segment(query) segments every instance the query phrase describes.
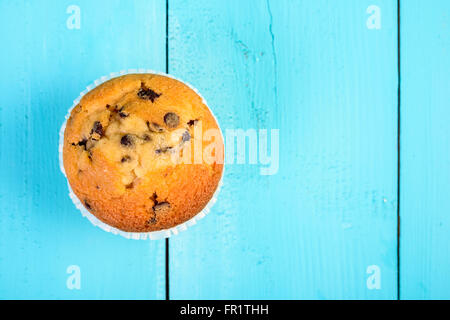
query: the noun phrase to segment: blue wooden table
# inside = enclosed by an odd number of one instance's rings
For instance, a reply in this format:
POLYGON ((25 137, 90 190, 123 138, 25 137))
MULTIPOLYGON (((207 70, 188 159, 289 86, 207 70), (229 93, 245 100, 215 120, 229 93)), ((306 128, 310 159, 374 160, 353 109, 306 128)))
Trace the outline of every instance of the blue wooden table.
POLYGON ((0 295, 0 299, 242 299, 450 299, 450 151, 450 1, 444 0, 288 0, 218 1, 154 0, 124 1, 112 0, 34 1, 0 1, 0 295), (58 131, 73 100, 92 81, 111 72, 134 68, 145 68, 168 72, 193 84, 208 101, 223 130, 255 130, 261 140, 261 130, 279 130, 279 159, 276 171, 262 174, 266 166, 261 160, 261 149, 256 163, 228 163, 219 199, 209 215, 196 225, 167 241, 135 241, 116 236, 91 225, 72 204, 58 161, 58 131))

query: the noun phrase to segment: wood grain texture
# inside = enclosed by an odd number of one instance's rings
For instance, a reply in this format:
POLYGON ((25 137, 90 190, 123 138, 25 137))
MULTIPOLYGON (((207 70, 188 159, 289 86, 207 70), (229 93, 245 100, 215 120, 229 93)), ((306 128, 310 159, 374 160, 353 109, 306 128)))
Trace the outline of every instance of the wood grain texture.
POLYGON ((82 90, 96 79, 111 72, 131 68, 150 68, 165 71, 165 1, 100 1, 78 0, 74 2, 46 0, 42 1, 0 1, 0 24, 2 48, 0 52, 0 162, 1 166, 0 189, 0 299, 27 298, 37 299, 54 298, 76 299, 131 298, 140 299, 165 298, 164 241, 132 241, 105 232, 92 226, 73 205, 69 198, 65 179, 59 170, 58 157, 58 132, 69 107, 82 90), (67 269, 72 264, 81 268, 81 290, 70 290, 66 287, 67 269), (65 11, 70 4, 76 4, 81 9, 81 28, 70 30, 65 25, 70 15, 65 11))
POLYGON ((375 1, 382 11, 382 29, 370 31, 366 26, 367 8, 373 1, 350 0, 342 1, 197 1, 171 0, 169 8, 169 71, 195 85, 208 101, 223 129, 280 129, 280 166, 277 175, 261 176, 258 165, 227 165, 222 192, 211 214, 188 231, 170 240, 170 290, 172 299, 264 299, 333 299, 344 298, 397 299, 397 57, 397 10, 395 1, 375 1), (381 289, 368 290, 366 268, 376 264, 381 269, 381 289))
POLYGON ((450 299, 450 251, 448 247, 450 231, 450 204, 449 200, 450 162, 449 144, 450 140, 450 106, 449 102, 450 82, 450 2, 445 0, 427 1, 412 0, 401 2, 401 82, 401 112, 402 116, 401 129, 401 250, 401 299, 450 299))

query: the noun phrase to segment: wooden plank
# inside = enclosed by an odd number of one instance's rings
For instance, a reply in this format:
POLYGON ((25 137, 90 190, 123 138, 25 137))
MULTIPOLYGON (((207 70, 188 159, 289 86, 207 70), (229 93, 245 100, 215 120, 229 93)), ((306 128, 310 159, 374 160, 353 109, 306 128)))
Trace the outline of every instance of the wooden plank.
POLYGON ((336 1, 198 1, 172 0, 169 7, 169 54, 170 72, 195 85, 208 101, 223 129, 279 129, 280 147, 279 171, 273 175, 260 175, 261 165, 227 165, 223 189, 210 215, 189 230, 170 240, 170 280, 171 298, 242 299, 344 298, 393 299, 397 298, 397 57, 397 2, 389 0, 365 1, 358 0, 336 1), (365 10, 375 3, 381 11, 381 29, 368 29, 367 20, 374 12, 365 10), (379 290, 373 276, 379 269, 381 277, 379 290))
POLYGON ((98 1, 78 0, 75 7, 68 7, 72 2, 47 0, 38 2, 22 1, 1 1, 0 6, 0 22, 2 49, 0 53, 0 109, 0 159, 1 167, 0 200, 0 298, 30 298, 34 299, 55 298, 76 299, 131 298, 142 299, 165 298, 164 241, 154 242, 128 240, 105 232, 91 225, 76 209, 69 198, 66 182, 58 167, 58 132, 68 108, 81 91, 94 80, 111 72, 131 68, 152 68, 165 71, 165 1, 135 1, 131 4, 123 1, 98 1), (72 276, 76 276, 78 266, 81 273, 81 289, 68 289, 77 283, 72 276), (77 21, 70 18, 80 9, 81 25, 77 30, 77 21))
POLYGON ((450 204, 448 200, 450 192, 450 154, 448 150, 450 139, 449 121, 450 117, 449 101, 450 79, 450 2, 444 0, 430 1, 401 1, 401 120, 401 245, 400 249, 401 283, 400 294, 403 299, 449 299, 450 285, 450 251, 448 247, 450 236, 450 204))

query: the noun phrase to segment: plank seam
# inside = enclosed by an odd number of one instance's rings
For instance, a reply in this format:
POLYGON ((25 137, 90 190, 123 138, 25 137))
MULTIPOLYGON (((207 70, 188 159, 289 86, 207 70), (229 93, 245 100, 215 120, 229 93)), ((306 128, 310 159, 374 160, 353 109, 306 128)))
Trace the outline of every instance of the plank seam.
MULTIPOLYGON (((169 238, 166 238, 165 243, 165 292, 165 300, 170 300, 170 294, 169 269, 169 263, 170 259, 169 254, 169 238)), ((166 35, 166 42, 165 47, 166 45, 165 70, 165 71, 168 75, 169 71, 169 36, 169 0, 166 0, 166 31, 165 29, 166 35)))
POLYGON ((277 73, 278 67, 278 65, 275 44, 275 36, 273 30, 273 16, 269 0, 266 1, 266 2, 269 18, 269 31, 271 39, 271 45, 273 61, 274 69, 274 89, 273 87, 275 98, 275 107, 277 107, 278 95, 278 83, 277 85, 278 77, 277 73))
POLYGON ((397 75, 398 79, 397 98, 397 115, 398 113, 397 130, 398 134, 397 141, 397 154, 398 152, 397 161, 397 300, 401 300, 400 291, 400 192, 401 188, 400 183, 401 155, 400 151, 401 135, 401 73, 401 47, 400 12, 400 0, 397 0, 397 60, 397 75))

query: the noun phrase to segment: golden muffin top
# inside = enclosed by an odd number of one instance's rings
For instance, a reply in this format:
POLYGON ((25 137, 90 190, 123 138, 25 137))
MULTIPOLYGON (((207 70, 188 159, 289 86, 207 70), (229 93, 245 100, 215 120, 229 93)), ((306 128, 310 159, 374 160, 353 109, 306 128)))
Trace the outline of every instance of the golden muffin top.
POLYGON ((211 198, 218 185, 223 170, 223 139, 217 124, 209 109, 197 93, 182 82, 166 76, 151 74, 130 74, 109 80, 87 93, 73 110, 67 122, 64 137, 63 160, 68 180, 74 192, 87 209, 105 223, 122 230, 139 232, 166 229, 188 220, 200 211, 211 198))

